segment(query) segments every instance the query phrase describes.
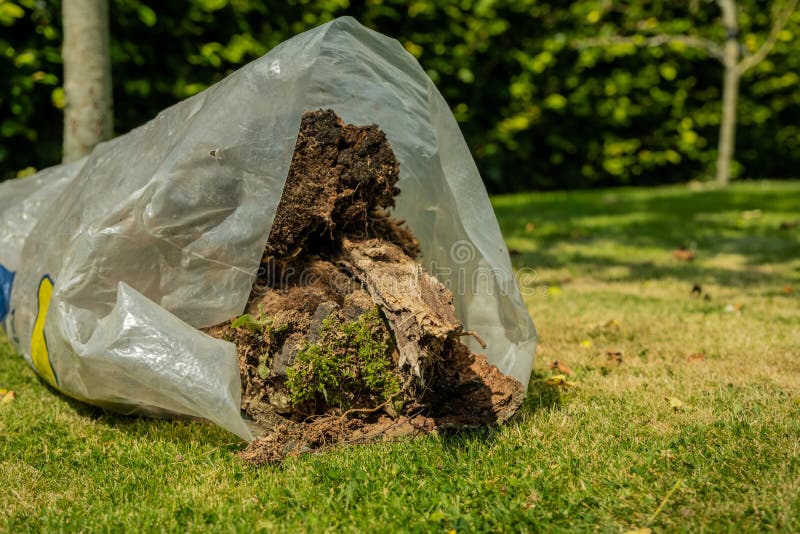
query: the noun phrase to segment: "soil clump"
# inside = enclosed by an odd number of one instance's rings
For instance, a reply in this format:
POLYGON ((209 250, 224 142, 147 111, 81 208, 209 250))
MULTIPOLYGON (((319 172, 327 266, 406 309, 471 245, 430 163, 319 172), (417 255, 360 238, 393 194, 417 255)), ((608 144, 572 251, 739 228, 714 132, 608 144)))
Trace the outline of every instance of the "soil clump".
POLYGON ((483 345, 478 333, 466 332, 456 317, 452 294, 418 264, 419 244, 403 222, 387 214, 398 192, 399 166, 384 133, 376 125, 358 126, 346 124, 329 109, 304 114, 291 166, 254 287, 243 316, 205 330, 210 335, 236 343, 243 387, 242 410, 265 431, 240 454, 247 461, 258 464, 340 444, 363 443, 431 432, 502 423, 514 415, 524 399, 524 388, 518 380, 502 374, 481 355, 473 354, 461 340, 466 335, 475 336, 483 345))

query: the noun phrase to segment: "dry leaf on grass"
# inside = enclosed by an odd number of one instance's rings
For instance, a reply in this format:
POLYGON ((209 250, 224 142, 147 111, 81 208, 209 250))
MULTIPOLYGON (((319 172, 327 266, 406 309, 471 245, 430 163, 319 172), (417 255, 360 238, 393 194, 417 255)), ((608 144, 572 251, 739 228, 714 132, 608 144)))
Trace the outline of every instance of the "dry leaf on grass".
POLYGON ((688 356, 687 359, 690 362, 694 362, 703 361, 706 359, 706 355, 703 353, 695 353, 688 356))
POLYGON ((528 510, 533 509, 541 500, 541 496, 537 492, 533 491, 528 497, 526 501, 522 506, 523 509, 528 510))
POLYGON ((561 374, 566 375, 573 375, 573 370, 569 366, 559 360, 555 360, 549 365, 549 369, 553 371, 557 371, 561 374))
POLYGON ((689 262, 695 260, 696 253, 693 247, 688 249, 684 246, 680 246, 679 248, 673 251, 673 256, 680 261, 684 261, 689 262))
POLYGON ((623 360, 623 352, 618 350, 606 350, 605 354, 607 361, 612 362, 618 364, 622 364, 623 360))
POLYGON ((0 404, 7 404, 15 400, 17 396, 17 395, 14 391, 2 390, 5 393, 2 393, 2 397, 0 400, 0 404))
POLYGON ((562 374, 558 374, 560 375, 555 375, 547 379, 547 383, 552 386, 559 387, 572 387, 577 384, 574 382, 568 381, 566 376, 562 374))
POLYGON ((665 397, 665 398, 669 403, 671 408, 675 411, 679 411, 683 409, 684 407, 684 403, 679 399, 675 397, 665 397))

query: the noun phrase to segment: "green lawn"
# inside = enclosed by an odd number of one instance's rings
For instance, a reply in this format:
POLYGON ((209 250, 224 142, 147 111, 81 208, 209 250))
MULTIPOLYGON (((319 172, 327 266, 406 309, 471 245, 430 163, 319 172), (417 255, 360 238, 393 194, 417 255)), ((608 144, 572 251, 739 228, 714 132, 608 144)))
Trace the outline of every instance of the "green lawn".
POLYGON ((656 531, 799 531, 800 522, 800 229, 779 229, 780 223, 800 220, 800 182, 737 184, 725 191, 678 187, 567 193, 530 193, 493 199, 516 266, 536 269, 523 278, 528 306, 541 334, 533 380, 526 404, 518 420, 501 429, 336 450, 289 460, 283 465, 250 469, 233 455, 243 445, 214 426, 195 422, 143 420, 105 414, 52 393, 5 343, 0 343, 0 387, 16 390, 20 397, 0 407, 0 531, 56 530, 237 531, 620 531, 648 527, 656 531), (556 358, 572 368, 574 386, 562 391, 547 385, 548 364, 556 358), (695 262, 679 261, 671 253, 680 244, 697 248, 695 262), (621 365, 607 359, 608 350, 623 352, 621 365), (694 283, 710 298, 689 296, 694 283))

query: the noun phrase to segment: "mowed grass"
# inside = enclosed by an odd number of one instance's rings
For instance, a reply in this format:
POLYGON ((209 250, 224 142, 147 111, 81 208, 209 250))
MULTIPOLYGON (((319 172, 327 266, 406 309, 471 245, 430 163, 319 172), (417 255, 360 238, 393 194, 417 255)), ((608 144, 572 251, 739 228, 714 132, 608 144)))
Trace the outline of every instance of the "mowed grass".
POLYGON ((18 400, 0 406, 0 531, 62 530, 71 531, 445 531, 618 532, 647 527, 657 531, 800 531, 800 229, 780 229, 781 223, 800 220, 800 182, 737 184, 725 191, 678 187, 562 193, 534 193, 494 198, 495 207, 525 289, 526 301, 539 331, 540 344, 528 399, 518 419, 503 428, 342 449, 291 459, 279 466, 247 467, 234 454, 243 445, 223 431, 202 422, 151 420, 120 417, 75 403, 50 391, 5 342, 0 344, 0 387, 18 391, 18 400), (554 359, 572 368, 572 387, 556 388, 546 382, 554 359), (671 254, 677 246, 695 243, 697 255, 693 262, 680 261, 671 254), (622 352, 621 364, 609 359, 605 352, 622 352), (689 296, 694 283, 702 287, 702 296, 689 296))

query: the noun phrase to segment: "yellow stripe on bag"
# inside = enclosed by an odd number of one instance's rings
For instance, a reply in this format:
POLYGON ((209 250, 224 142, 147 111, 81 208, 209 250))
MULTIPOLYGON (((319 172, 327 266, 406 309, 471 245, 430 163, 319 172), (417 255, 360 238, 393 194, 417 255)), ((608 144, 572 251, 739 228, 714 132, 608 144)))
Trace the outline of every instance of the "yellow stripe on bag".
POLYGON ((40 375, 54 387, 58 387, 57 380, 50 361, 46 338, 44 328, 53 290, 53 280, 46 274, 40 282, 38 290, 38 310, 34 325, 31 344, 32 360, 35 368, 40 375))

